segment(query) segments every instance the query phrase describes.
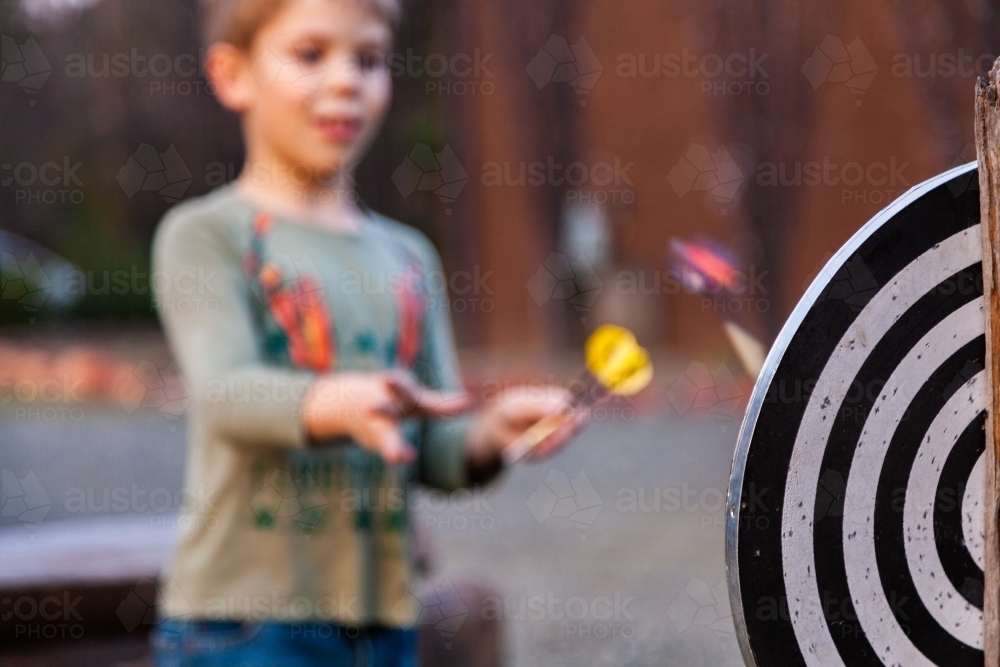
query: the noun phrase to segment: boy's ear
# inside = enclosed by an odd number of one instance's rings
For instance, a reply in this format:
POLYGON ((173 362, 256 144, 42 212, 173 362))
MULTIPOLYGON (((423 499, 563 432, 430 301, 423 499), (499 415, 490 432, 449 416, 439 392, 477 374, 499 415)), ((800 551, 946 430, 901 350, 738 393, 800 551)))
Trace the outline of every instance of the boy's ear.
POLYGON ((249 107, 253 97, 253 78, 246 53, 233 45, 219 42, 212 45, 207 52, 205 62, 205 75, 214 88, 215 95, 221 104, 234 112, 242 113, 249 107))

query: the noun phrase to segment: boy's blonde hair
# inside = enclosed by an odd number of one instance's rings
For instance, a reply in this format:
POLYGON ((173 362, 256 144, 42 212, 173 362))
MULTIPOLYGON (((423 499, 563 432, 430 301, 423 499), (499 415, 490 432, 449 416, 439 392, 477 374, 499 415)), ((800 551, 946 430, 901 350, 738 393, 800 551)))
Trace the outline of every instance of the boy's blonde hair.
MULTIPOLYGON (((206 45, 221 42, 229 43, 244 51, 249 51, 256 33, 283 8, 292 0, 203 0, 203 38, 206 45)), ((392 28, 397 26, 401 17, 401 9, 399 0, 349 0, 358 3, 372 11, 392 28)))

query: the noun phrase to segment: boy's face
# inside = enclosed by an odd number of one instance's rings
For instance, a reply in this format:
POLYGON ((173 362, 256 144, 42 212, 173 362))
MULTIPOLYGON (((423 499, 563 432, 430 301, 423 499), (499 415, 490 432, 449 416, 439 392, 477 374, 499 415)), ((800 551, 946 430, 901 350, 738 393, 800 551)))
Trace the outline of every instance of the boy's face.
POLYGON ((391 32, 387 25, 361 3, 353 0, 293 0, 257 32, 248 57, 251 76, 245 78, 247 91, 244 119, 249 152, 268 154, 291 168, 293 181, 328 177, 331 172, 356 163, 375 137, 391 100, 391 81, 385 63, 391 47, 391 32))

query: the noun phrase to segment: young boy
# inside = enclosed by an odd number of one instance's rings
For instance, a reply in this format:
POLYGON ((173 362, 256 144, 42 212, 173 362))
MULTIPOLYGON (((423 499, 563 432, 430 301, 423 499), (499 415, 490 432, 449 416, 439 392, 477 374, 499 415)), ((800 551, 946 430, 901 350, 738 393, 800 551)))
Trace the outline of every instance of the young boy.
MULTIPOLYGON (((207 74, 221 103, 241 116, 247 159, 238 181, 173 209, 159 227, 153 250, 159 313, 180 368, 195 397, 188 414, 189 442, 186 487, 195 501, 184 508, 179 544, 161 585, 161 620, 153 635, 153 654, 158 665, 416 665, 416 617, 407 500, 412 481, 448 490, 489 481, 501 469, 501 451, 535 421, 567 408, 565 392, 500 397, 475 415, 456 417, 469 403, 461 388, 445 295, 433 293, 441 265, 430 243, 417 231, 357 206, 349 174, 377 132, 390 101, 391 85, 385 62, 399 9, 393 0, 206 0, 207 74)), ((536 455, 549 454, 567 441, 580 423, 576 418, 537 447, 536 455)))

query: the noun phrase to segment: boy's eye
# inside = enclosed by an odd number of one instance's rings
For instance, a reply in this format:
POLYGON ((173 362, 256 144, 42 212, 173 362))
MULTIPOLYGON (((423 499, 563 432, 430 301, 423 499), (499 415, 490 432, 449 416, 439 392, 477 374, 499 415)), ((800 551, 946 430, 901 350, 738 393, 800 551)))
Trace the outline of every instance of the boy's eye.
POLYGON ((360 70, 364 72, 373 72, 382 69, 386 66, 386 57, 381 51, 367 51, 357 54, 357 62, 360 70))
POLYGON ((322 55, 319 50, 313 47, 308 47, 304 48, 297 49, 297 56, 299 60, 308 64, 316 64, 320 62, 322 58, 322 55))

